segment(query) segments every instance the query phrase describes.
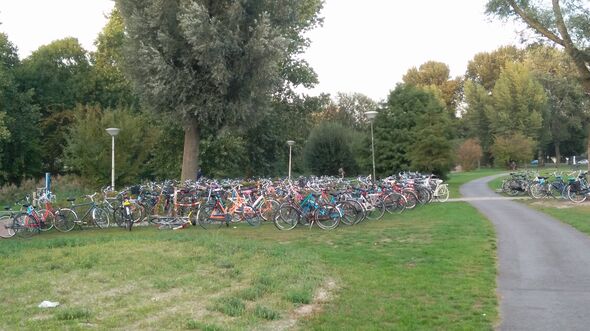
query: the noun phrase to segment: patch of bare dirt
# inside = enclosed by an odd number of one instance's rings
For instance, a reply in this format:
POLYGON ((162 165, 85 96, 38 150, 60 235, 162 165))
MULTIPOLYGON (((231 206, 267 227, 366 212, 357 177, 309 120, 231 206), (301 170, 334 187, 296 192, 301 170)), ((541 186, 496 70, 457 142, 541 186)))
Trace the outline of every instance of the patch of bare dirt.
POLYGON ((260 330, 268 330, 279 331, 288 330, 294 328, 299 320, 309 317, 320 312, 323 308, 323 304, 328 303, 332 298, 337 288, 336 282, 332 279, 328 279, 321 287, 316 290, 312 303, 300 306, 290 314, 289 318, 269 323, 260 330))

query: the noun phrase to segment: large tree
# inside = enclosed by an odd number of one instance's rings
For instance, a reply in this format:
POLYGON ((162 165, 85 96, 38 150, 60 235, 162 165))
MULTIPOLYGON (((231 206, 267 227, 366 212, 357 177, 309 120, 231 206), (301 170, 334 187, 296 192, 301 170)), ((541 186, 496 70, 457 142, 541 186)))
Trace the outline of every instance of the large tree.
POLYGON ((282 94, 287 88, 311 81, 306 75, 314 75, 307 65, 297 57, 309 43, 303 36, 304 32, 320 24, 318 13, 322 6, 322 0, 262 0, 248 1, 216 0, 117 0, 117 5, 124 19, 127 35, 126 68, 145 104, 154 110, 173 113, 184 129, 184 147, 181 180, 195 178, 199 162, 199 144, 203 130, 239 123, 250 124, 255 122, 257 112, 268 107, 271 94, 282 94))
MULTIPOLYGON (((521 21, 543 41, 549 41, 564 48, 573 61, 577 70, 580 81, 586 93, 590 95, 590 25, 589 21, 590 11, 587 0, 569 0, 565 1, 551 0, 550 5, 548 1, 538 0, 488 0, 486 12, 502 19, 513 19, 521 21)), ((587 144, 587 151, 590 155, 590 128, 589 128, 587 144)))
POLYGON ((439 97, 445 104, 450 114, 455 115, 457 102, 461 92, 462 79, 458 77, 453 79, 450 76, 450 71, 449 66, 441 62, 429 61, 419 66, 419 68, 414 67, 408 70, 408 72, 402 78, 404 83, 425 88, 429 90, 439 97))

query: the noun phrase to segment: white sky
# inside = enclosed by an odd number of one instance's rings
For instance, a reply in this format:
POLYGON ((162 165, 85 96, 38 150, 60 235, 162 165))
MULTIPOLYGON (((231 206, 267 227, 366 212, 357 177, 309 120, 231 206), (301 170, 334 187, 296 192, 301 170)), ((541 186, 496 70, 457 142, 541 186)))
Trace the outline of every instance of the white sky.
MULTIPOLYGON (((518 36, 514 26, 491 21, 483 14, 487 0, 326 0, 322 15, 325 19, 324 26, 308 33, 313 43, 304 56, 318 74, 321 83, 309 94, 347 92, 360 92, 378 101, 386 98, 387 94, 410 68, 431 60, 443 62, 449 65, 452 76, 463 75, 468 62, 476 53, 495 50, 499 46, 518 43, 518 36)), ((70 36, 76 37, 85 49, 94 50, 93 42, 106 23, 105 15, 110 12, 114 4, 113 0, 0 0, 0 31, 6 33, 10 41, 18 47, 20 57, 24 58, 40 46, 70 36)))

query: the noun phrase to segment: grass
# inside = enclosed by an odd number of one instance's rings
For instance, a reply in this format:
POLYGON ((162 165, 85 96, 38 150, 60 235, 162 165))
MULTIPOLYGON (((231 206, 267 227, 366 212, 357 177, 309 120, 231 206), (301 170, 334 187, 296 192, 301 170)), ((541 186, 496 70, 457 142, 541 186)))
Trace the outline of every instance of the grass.
POLYGON ((529 202, 528 205, 557 219, 564 223, 568 224, 580 231, 590 236, 590 224, 589 220, 590 210, 590 206, 588 202, 586 202, 579 204, 575 204, 565 200, 542 200, 529 202))
POLYGON ((295 317, 297 329, 325 330, 362 329, 439 330, 492 329, 497 317, 495 286, 495 236, 491 225, 464 202, 431 205, 383 220, 327 231, 303 228, 282 232, 269 225, 253 228, 245 226, 208 232, 195 227, 179 231, 159 231, 153 228, 138 228, 129 233, 120 229, 90 230, 65 234, 46 233, 27 240, 0 240, 0 267, 2 301, 0 305, 0 329, 123 329, 127 330, 160 329, 224 330, 279 329, 295 317), (59 301, 61 306, 51 309, 36 308, 42 300, 59 301), (298 315, 300 308, 310 303, 318 306, 311 315, 298 315), (318 303, 318 297, 322 292, 325 297, 318 303))

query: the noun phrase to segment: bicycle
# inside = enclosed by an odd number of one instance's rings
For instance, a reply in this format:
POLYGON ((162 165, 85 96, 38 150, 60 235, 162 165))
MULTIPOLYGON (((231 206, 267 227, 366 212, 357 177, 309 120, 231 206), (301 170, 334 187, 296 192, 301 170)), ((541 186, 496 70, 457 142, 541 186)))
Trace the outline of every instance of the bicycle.
POLYGON ((84 196, 91 201, 86 203, 75 204, 75 198, 67 198, 67 201, 70 202, 70 208, 60 208, 58 211, 61 217, 57 219, 56 227, 63 232, 69 232, 77 225, 81 228, 85 225, 89 225, 93 224, 100 228, 107 228, 110 222, 107 211, 99 206, 94 200, 97 193, 84 196), (79 214, 75 211, 87 206, 89 207, 81 218, 77 215, 79 214), (57 224, 61 224, 58 227, 57 224))
POLYGON ((274 221, 275 226, 280 230, 291 230, 298 224, 309 225, 310 229, 316 223, 322 230, 330 230, 336 228, 339 224, 342 217, 342 213, 336 205, 330 204, 319 204, 314 193, 309 193, 299 204, 292 201, 284 203, 279 209, 274 221))

